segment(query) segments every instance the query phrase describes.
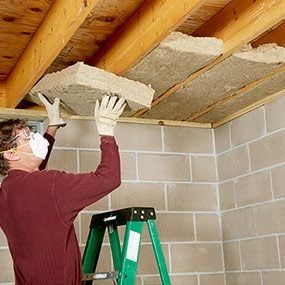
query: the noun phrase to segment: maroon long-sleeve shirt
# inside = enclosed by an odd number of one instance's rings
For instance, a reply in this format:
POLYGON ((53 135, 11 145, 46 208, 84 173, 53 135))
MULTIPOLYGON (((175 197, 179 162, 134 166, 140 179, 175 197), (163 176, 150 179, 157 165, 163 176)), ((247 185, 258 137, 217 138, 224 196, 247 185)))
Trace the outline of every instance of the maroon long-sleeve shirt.
MULTIPOLYGON (((84 174, 73 174, 57 171, 44 171, 27 172, 20 170, 11 170, 2 183, 0 193, 0 225, 7 237, 9 248, 13 259, 16 285, 28 284, 35 285, 77 285, 81 284, 81 256, 74 229, 73 222, 79 212, 85 207, 95 202, 119 186, 120 182, 120 163, 118 149, 114 137, 102 137, 100 147, 102 152, 101 161, 96 171, 84 174)), ((51 146, 54 142, 49 138, 51 146)), ((41 167, 45 167, 46 163, 43 163, 41 167)))

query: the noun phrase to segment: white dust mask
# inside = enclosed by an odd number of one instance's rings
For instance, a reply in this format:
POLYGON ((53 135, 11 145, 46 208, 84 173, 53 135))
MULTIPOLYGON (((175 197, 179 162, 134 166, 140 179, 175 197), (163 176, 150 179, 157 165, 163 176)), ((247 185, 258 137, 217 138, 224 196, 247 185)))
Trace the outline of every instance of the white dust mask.
POLYGON ((45 159, 48 152, 48 149, 49 143, 41 134, 37 133, 36 133, 32 135, 29 141, 29 144, 32 150, 32 153, 37 157, 42 158, 40 159, 45 159))

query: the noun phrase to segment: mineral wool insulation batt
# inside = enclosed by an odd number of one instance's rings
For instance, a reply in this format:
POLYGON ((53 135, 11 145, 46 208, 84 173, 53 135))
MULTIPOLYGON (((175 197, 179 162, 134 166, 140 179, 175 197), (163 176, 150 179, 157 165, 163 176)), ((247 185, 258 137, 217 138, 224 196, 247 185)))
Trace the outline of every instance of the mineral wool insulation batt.
POLYGON ((123 77, 117 76, 111 73, 98 68, 87 65, 81 62, 79 62, 67 68, 57 72, 45 75, 32 89, 27 99, 37 103, 40 103, 37 97, 37 92, 41 92, 46 96, 51 99, 59 97, 68 111, 75 114, 88 116, 93 115, 95 102, 106 94, 117 94, 127 100, 129 107, 133 110, 137 110, 146 107, 150 107, 154 94, 154 90, 149 86, 143 84, 123 77))

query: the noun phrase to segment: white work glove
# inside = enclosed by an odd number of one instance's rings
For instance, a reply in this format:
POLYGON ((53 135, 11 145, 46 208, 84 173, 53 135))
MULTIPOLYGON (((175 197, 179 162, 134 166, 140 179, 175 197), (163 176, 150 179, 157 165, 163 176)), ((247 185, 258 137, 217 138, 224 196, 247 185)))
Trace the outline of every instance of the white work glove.
POLYGON ((95 118, 99 135, 102 136, 114 136, 114 129, 116 124, 119 117, 122 113, 126 105, 125 100, 126 99, 120 98, 119 101, 117 96, 114 96, 104 95, 100 106, 99 107, 99 102, 100 101, 96 100, 95 109, 95 118))
POLYGON ((41 101, 45 106, 48 116, 49 122, 49 126, 55 126, 64 127, 66 124, 62 118, 60 114, 59 106, 60 102, 60 100, 59 98, 55 98, 54 103, 52 104, 40 93, 38 93, 38 96, 41 101))

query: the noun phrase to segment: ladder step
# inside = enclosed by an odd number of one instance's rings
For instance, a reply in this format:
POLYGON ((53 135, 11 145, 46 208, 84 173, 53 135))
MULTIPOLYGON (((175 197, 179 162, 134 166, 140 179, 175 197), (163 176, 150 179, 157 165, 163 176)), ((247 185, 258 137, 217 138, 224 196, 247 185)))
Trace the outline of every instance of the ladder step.
POLYGON ((97 227, 101 228, 103 227, 107 227, 111 225, 116 226, 127 225, 125 224, 129 221, 139 221, 143 222, 148 220, 151 219, 155 220, 156 219, 155 210, 154 208, 144 207, 134 207, 130 208, 127 208, 119 210, 107 212, 99 214, 93 215, 92 218, 90 225, 90 229, 97 227))
POLYGON ((119 274, 117 271, 113 271, 115 272, 99 272, 95 273, 83 274, 83 278, 82 281, 102 280, 114 280, 118 278, 119 274))

